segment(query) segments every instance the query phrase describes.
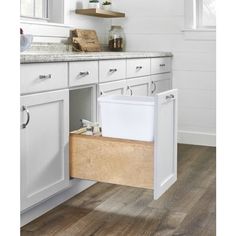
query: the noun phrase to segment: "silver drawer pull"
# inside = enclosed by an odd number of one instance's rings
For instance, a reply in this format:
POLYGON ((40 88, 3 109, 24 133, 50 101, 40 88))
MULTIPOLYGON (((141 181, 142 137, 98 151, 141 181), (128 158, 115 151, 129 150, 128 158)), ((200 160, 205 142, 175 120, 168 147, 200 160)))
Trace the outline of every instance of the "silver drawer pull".
POLYGON ((30 120, 30 115, 29 111, 26 106, 22 106, 22 111, 26 111, 27 117, 26 123, 22 124, 22 128, 25 129, 27 126, 30 120))
POLYGON ((130 96, 134 95, 133 94, 133 92, 131 88, 129 87, 131 86, 127 86, 127 91, 130 90, 130 96))
POLYGON ((160 64, 160 68, 161 67, 167 66, 164 64, 160 64))
POLYGON ((154 81, 150 82, 152 83, 154 87, 152 91, 151 92, 152 94, 156 91, 157 87, 155 82, 154 81))
POLYGON ((173 96, 175 95, 171 94, 166 96, 166 100, 173 99, 175 97, 173 96))
POLYGON ((47 74, 49 75, 39 75, 39 79, 51 79, 52 78, 52 74, 47 74))
POLYGON ((86 72, 80 72, 79 75, 82 76, 86 76, 90 74, 89 71, 84 71, 86 72))
POLYGON ((136 70, 140 70, 144 67, 141 66, 136 66, 136 70))
POLYGON ((115 69, 110 69, 109 72, 112 73, 117 72, 117 71, 116 67, 115 69))

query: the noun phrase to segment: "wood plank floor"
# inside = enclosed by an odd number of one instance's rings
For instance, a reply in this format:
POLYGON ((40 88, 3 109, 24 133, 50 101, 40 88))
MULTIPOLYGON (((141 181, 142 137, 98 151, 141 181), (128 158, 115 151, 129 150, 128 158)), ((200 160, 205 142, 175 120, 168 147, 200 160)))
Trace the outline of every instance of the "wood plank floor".
POLYGON ((95 185, 44 215, 21 228, 21 236, 39 236, 43 235, 72 236, 80 236, 94 235, 98 236, 115 235, 128 235, 147 236, 151 235, 160 236, 212 236, 216 235, 216 198, 215 194, 216 190, 216 152, 215 148, 209 147, 186 145, 179 145, 178 150, 178 181, 157 201, 153 201, 153 191, 135 188, 99 183, 95 185))

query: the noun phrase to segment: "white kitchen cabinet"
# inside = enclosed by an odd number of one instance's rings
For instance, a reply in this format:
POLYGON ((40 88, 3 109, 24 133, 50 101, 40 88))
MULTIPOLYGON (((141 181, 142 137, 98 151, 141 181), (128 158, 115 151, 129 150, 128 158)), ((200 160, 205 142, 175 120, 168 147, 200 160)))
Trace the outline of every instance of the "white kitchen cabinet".
POLYGON ((68 90, 61 90, 59 91, 49 92, 31 95, 21 96, 21 209, 22 211, 46 199, 69 186, 68 146, 69 130, 69 95, 68 90))
POLYGON ((131 79, 127 79, 126 89, 126 95, 137 96, 149 96, 150 92, 150 76, 147 76, 138 78, 131 79))
POLYGON ((126 85, 126 80, 121 80, 119 81, 111 82, 100 84, 99 85, 99 95, 125 95, 126 85))
POLYGON ((156 94, 156 93, 160 93, 171 89, 172 85, 171 84, 171 73, 164 73, 166 74, 161 74, 151 75, 151 89, 150 95, 152 96, 156 94))

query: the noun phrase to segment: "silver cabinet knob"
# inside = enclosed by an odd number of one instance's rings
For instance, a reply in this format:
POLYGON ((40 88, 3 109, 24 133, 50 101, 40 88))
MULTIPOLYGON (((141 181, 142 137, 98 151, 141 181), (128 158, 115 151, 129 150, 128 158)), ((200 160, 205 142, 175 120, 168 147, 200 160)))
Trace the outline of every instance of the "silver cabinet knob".
POLYGON ((52 78, 52 74, 47 74, 49 75, 39 75, 39 79, 51 79, 52 78))
POLYGON ((160 68, 161 67, 167 66, 164 64, 160 64, 160 68))
POLYGON ((141 66, 136 66, 136 70, 140 70, 144 67, 141 66))
POLYGON ((117 69, 115 67, 114 69, 110 69, 109 72, 112 73, 117 72, 117 69))

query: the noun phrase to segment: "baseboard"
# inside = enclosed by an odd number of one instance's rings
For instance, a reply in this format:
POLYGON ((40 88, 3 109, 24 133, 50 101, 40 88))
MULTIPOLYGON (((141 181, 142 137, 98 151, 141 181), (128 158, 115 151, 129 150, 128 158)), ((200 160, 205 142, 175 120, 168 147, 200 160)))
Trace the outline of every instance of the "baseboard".
POLYGON ((95 183, 94 181, 78 180, 73 180, 70 182, 71 186, 64 191, 54 196, 40 204, 36 206, 21 214, 21 226, 23 226, 49 211, 64 202, 93 185, 95 183))
POLYGON ((216 134, 199 132, 194 132, 179 130, 178 133, 178 143, 187 144, 198 145, 207 146, 211 146, 215 147, 216 145, 216 134))

